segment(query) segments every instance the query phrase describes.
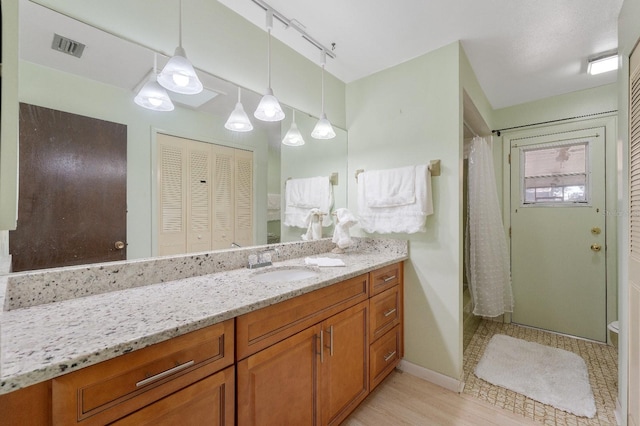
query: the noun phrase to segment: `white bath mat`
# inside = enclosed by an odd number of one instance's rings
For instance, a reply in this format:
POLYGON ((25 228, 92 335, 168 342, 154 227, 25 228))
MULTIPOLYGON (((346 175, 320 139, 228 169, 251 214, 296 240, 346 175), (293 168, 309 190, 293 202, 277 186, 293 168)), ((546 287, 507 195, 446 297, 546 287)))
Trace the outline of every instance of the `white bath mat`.
POLYGON ((475 370, 476 376, 488 382, 511 390, 548 405, 579 416, 593 418, 596 412, 596 408, 585 362, 580 356, 574 353, 498 334, 492 337, 486 348, 484 353, 475 370))

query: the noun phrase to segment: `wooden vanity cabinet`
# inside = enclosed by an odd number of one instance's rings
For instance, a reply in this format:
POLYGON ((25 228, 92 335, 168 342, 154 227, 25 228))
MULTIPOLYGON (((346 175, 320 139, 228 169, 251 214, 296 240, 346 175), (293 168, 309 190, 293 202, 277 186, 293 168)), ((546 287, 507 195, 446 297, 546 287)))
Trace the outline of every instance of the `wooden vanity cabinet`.
POLYGON ((360 276, 237 318, 236 326, 238 331, 237 341, 238 353, 243 353, 249 342, 248 336, 262 336, 262 340, 274 335, 279 336, 279 341, 264 349, 251 354, 237 363, 237 389, 238 425, 323 425, 338 424, 367 396, 369 376, 368 359, 369 355, 368 334, 369 303, 367 298, 368 284, 368 273, 360 276), (272 318, 279 312, 281 318, 297 312, 301 315, 293 315, 291 323, 272 321, 269 327, 257 325, 261 318, 272 318), (301 331, 297 330, 302 319, 315 323, 301 331), (255 333, 247 332, 253 325, 261 331, 255 333), (241 343, 241 334, 246 341, 241 343))
POLYGON ((52 419, 54 425, 164 424, 172 418, 180 418, 180 424, 194 424, 230 425, 234 423, 235 372, 234 367, 234 320, 228 320, 118 357, 65 375, 52 380, 52 419))
POLYGON ((370 273, 370 326, 369 330, 370 344, 370 392, 398 365, 404 354, 403 313, 404 309, 403 300, 403 261, 380 269, 370 273))

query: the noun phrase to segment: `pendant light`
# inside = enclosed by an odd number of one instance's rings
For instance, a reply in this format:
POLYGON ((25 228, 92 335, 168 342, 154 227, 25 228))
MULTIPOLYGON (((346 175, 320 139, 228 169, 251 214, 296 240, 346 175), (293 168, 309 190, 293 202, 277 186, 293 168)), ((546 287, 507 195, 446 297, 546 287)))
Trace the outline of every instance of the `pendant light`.
POLYGON ((326 53, 323 49, 322 53, 321 60, 322 75, 321 80, 321 93, 322 112, 319 120, 318 121, 311 134, 312 137, 316 139, 330 139, 335 138, 336 134, 331 124, 327 118, 324 109, 324 75, 326 59, 326 53))
POLYGON ((238 100, 236 104, 234 109, 230 115, 224 126, 226 128, 229 130, 239 132, 247 132, 252 130, 253 126, 244 110, 243 106, 241 102, 241 89, 242 88, 238 87, 238 100))
POLYGON ((295 110, 293 110, 292 121, 290 128, 283 139, 282 144, 290 146, 301 146, 305 144, 305 142, 299 130, 295 121, 295 110))
POLYGON ((265 94, 262 98, 254 114, 254 115, 258 120, 271 122, 284 120, 285 115, 277 99, 273 94, 273 91, 271 87, 271 31, 273 24, 273 10, 267 10, 266 20, 266 24, 268 36, 268 87, 265 94))
POLYGON ((186 53, 182 46, 182 0, 179 1, 180 8, 179 13, 179 45, 175 50, 174 56, 169 60, 158 77, 158 83, 167 89, 177 93, 186 94, 198 94, 203 90, 203 86, 198 77, 192 65, 186 57, 186 53))
POLYGON ((138 105, 151 110, 158 111, 170 111, 174 110, 174 106, 166 91, 157 81, 157 57, 154 52, 154 66, 151 75, 147 81, 138 92, 133 101, 138 105))

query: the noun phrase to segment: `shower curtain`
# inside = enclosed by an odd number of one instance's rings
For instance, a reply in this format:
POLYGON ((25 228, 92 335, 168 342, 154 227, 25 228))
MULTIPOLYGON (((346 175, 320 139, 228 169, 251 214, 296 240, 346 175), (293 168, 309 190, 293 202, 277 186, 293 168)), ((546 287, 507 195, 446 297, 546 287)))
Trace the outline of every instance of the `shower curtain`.
POLYGON ((507 312, 513 312, 513 301, 507 244, 497 193, 491 149, 484 138, 476 136, 472 141, 468 157, 468 202, 467 231, 465 249, 468 282, 472 298, 474 315, 489 317, 495 317, 507 312))

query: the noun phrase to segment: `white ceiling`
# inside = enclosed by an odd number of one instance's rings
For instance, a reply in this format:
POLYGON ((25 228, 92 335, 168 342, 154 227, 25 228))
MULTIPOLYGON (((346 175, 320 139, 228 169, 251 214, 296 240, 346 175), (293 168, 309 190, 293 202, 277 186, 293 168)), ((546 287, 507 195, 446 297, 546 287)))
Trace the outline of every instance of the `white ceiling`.
MULTIPOLYGON (((457 40, 461 41, 477 78, 492 106, 496 109, 615 82, 617 73, 612 72, 597 76, 587 76, 586 71, 587 58, 617 48, 617 19, 623 0, 397 0, 393 1, 347 0, 265 0, 270 6, 288 18, 298 21, 311 36, 329 49, 334 42, 336 59, 328 59, 326 70, 347 83, 427 53, 457 40)), ((273 36, 315 62, 320 60, 319 50, 303 39, 297 31, 274 22, 273 36)), ((251 0, 218 0, 261 28, 265 28, 265 12, 251 0)))

